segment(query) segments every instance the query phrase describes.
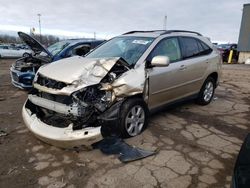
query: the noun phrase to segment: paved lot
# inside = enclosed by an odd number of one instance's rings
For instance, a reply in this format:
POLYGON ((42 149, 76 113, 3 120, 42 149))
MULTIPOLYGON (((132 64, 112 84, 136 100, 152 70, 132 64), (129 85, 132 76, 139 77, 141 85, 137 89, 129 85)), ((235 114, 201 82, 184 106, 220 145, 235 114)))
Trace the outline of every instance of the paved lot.
POLYGON ((236 157, 244 138, 250 129, 250 114, 249 110, 250 104, 250 66, 244 65, 223 65, 223 79, 217 91, 215 100, 209 106, 199 106, 190 101, 157 113, 152 116, 148 129, 139 136, 126 141, 131 144, 146 149, 159 151, 156 155, 139 161, 123 164, 114 155, 108 156, 102 154, 99 150, 83 151, 62 150, 41 142, 34 137, 24 126, 21 116, 21 108, 27 96, 26 92, 22 91, 11 86, 8 68, 14 60, 0 60, 0 129, 6 131, 9 135, 0 137, 0 187, 84 187, 163 187, 174 188, 197 187, 229 187, 236 157))

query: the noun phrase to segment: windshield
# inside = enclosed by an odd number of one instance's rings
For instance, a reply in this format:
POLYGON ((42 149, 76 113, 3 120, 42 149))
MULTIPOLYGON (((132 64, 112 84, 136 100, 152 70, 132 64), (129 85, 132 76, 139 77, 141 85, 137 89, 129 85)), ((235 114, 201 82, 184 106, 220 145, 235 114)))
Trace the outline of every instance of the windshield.
POLYGON ((71 43, 67 42, 69 41, 62 41, 58 42, 48 47, 48 51, 54 56, 58 54, 60 52, 71 43))
POLYGON ((93 58, 98 58, 117 57, 122 57, 128 64, 133 65, 134 65, 146 50, 152 42, 153 42, 154 38, 144 37, 125 36, 121 37, 117 37, 112 39, 99 47, 87 55, 86 57, 93 58))

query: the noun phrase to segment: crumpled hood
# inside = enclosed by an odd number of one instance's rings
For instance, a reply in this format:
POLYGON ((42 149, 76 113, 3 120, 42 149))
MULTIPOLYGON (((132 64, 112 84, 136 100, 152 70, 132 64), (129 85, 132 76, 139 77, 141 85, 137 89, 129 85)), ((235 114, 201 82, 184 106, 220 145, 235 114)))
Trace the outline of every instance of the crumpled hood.
POLYGON ((78 56, 73 56, 75 57, 67 58, 63 59, 44 66, 40 68, 38 72, 42 75, 47 77, 48 78, 69 84, 71 84, 74 82, 82 82, 86 83, 89 82, 93 82, 97 84, 96 82, 99 82, 108 72, 114 65, 117 61, 120 58, 86 58, 78 56))
MULTIPOLYGON (((75 57, 66 58, 41 67, 38 71, 38 74, 44 77, 61 82, 68 84, 70 86, 64 87, 61 91, 61 93, 68 94, 72 93, 72 92, 85 87, 97 84, 105 77, 110 70, 116 63, 119 59, 119 57, 111 58, 86 58, 78 56, 73 56, 75 57)), ((39 86, 41 85, 36 84, 36 79, 35 77, 34 87, 43 91, 46 88, 39 86)), ((56 91, 50 90, 50 93, 59 93, 56 91)))

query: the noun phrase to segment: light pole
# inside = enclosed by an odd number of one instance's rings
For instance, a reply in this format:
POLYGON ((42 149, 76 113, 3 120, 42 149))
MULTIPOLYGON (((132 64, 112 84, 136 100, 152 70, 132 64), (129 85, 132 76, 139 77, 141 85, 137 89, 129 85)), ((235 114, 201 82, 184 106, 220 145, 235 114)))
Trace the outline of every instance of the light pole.
POLYGON ((166 30, 167 28, 167 15, 164 16, 163 30, 166 30))
POLYGON ((41 14, 39 12, 37 15, 39 19, 39 26, 40 38, 40 42, 42 42, 41 31, 41 19, 40 21, 41 14))

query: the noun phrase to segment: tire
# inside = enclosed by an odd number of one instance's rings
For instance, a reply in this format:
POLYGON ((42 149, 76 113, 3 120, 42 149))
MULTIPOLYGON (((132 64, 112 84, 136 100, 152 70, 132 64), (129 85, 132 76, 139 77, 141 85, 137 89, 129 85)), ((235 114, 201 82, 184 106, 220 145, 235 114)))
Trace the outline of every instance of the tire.
POLYGON ((25 52, 23 55, 23 57, 29 57, 31 55, 29 53, 25 52))
POLYGON ((131 98, 124 102, 122 106, 121 105, 120 118, 120 122, 119 129, 120 135, 124 138, 132 137, 138 135, 144 131, 148 124, 149 111, 147 106, 143 99, 137 98, 131 98))
POLYGON ((196 101, 198 104, 203 105, 208 105, 212 100, 214 95, 215 87, 215 81, 212 77, 208 77, 205 81, 198 95, 198 97, 196 101))

